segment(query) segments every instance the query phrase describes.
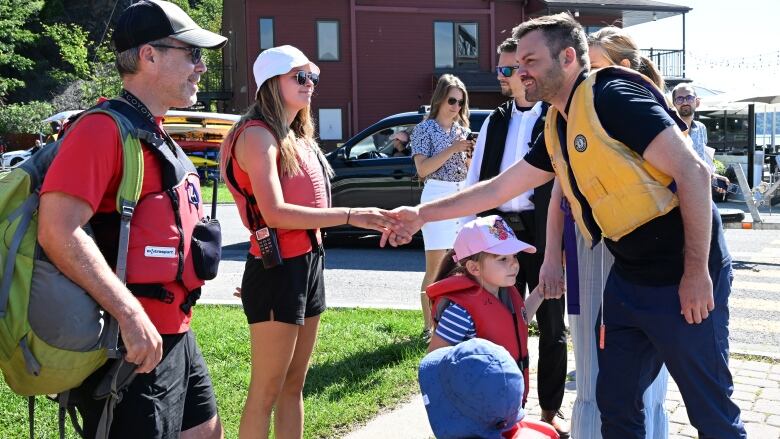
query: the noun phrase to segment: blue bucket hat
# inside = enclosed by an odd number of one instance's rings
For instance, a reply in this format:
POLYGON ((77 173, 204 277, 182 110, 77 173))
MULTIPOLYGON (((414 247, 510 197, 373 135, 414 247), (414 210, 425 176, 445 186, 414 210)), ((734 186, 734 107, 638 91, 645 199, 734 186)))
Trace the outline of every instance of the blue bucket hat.
POLYGON ((429 422, 437 439, 473 437, 502 439, 501 432, 512 427, 525 416, 521 406, 524 387, 523 375, 511 356, 504 348, 484 339, 474 338, 454 346, 437 349, 424 357, 420 365, 418 378, 429 422))

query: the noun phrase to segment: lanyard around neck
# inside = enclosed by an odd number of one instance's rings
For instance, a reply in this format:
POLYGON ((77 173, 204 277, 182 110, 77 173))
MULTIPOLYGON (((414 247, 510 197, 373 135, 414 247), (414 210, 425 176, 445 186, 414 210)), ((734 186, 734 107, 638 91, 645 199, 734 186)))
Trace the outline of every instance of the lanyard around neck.
POLYGON ((145 104, 138 99, 135 95, 123 88, 120 93, 121 97, 143 116, 150 121, 153 126, 157 126, 156 120, 154 116, 145 104))

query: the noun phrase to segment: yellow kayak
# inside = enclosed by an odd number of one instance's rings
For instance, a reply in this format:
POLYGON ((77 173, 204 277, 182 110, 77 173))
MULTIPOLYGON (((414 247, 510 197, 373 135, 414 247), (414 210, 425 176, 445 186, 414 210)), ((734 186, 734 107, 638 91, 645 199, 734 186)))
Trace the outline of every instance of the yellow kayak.
POLYGON ((194 166, 198 168, 203 167, 216 167, 220 164, 217 161, 197 156, 188 156, 194 165, 194 166))

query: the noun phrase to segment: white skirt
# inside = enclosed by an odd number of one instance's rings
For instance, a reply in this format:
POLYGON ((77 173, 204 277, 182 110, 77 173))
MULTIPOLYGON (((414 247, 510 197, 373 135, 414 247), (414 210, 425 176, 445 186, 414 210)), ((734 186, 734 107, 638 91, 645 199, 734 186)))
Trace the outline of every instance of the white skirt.
MULTIPOLYGON (((425 250, 439 250, 452 248, 456 237, 462 226, 474 217, 465 217, 425 223, 422 229, 425 250)), ((450 182, 432 179, 428 179, 425 183, 421 196, 421 203, 437 200, 461 191, 465 188, 465 182, 450 182)))

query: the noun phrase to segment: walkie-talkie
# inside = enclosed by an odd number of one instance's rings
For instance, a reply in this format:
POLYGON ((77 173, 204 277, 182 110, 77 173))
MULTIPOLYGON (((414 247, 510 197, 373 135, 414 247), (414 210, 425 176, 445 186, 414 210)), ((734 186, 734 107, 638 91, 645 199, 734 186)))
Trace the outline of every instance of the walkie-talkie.
POLYGON ((283 264, 277 237, 276 230, 268 227, 264 227, 254 232, 258 242, 262 261, 264 268, 268 269, 283 264))

